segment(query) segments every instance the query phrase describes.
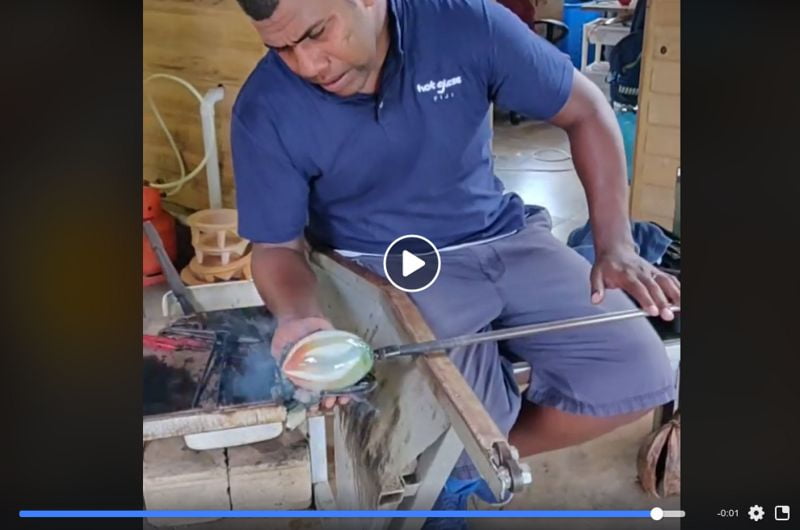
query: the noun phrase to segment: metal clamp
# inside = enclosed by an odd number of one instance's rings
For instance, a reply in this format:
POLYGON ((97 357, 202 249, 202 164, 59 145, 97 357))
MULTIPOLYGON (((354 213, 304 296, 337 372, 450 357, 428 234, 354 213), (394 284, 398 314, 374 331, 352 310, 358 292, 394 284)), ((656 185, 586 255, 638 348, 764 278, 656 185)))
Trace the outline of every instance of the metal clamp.
POLYGON ((519 454, 516 448, 504 441, 502 442, 496 442, 493 447, 498 471, 498 476, 503 483, 505 490, 515 493, 522 491, 524 487, 532 483, 532 474, 529 466, 519 462, 519 454))

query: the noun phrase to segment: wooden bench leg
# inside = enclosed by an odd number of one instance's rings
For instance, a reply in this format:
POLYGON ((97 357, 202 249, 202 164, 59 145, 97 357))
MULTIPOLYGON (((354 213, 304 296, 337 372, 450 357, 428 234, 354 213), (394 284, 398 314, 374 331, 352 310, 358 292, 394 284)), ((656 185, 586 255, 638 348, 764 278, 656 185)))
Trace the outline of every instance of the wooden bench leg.
MULTIPOLYGON (((404 510, 430 510, 437 498, 463 450, 463 445, 454 429, 450 427, 440 438, 420 455, 416 469, 411 480, 415 484, 408 484, 416 489, 415 493, 405 498, 397 509, 404 510)), ((419 518, 407 518, 405 519, 393 519, 388 526, 388 530, 419 530, 426 520, 419 518)))

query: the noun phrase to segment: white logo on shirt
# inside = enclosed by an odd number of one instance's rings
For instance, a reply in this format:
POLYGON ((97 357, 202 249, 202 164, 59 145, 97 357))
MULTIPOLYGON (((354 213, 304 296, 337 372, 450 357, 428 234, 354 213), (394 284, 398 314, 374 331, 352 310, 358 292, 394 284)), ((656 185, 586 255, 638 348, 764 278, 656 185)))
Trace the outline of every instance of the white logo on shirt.
POLYGON ((434 101, 449 99, 455 96, 450 89, 453 87, 462 83, 461 75, 448 79, 444 79, 437 81, 432 80, 424 84, 416 84, 416 89, 419 94, 435 91, 432 97, 434 101))

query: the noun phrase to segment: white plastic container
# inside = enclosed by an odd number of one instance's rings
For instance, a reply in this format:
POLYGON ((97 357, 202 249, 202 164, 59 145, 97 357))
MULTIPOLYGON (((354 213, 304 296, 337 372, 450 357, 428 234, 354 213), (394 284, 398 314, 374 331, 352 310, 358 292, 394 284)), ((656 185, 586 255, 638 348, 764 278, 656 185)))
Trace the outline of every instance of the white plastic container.
POLYGON ((602 90, 606 98, 610 103, 610 85, 608 80, 610 71, 610 63, 603 61, 588 64, 582 73, 602 90))

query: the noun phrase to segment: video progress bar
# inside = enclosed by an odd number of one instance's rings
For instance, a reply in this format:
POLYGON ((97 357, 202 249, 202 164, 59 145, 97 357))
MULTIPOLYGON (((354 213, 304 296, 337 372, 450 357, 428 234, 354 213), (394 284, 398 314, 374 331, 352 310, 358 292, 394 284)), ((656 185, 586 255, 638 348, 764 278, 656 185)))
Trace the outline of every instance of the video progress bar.
POLYGON ((487 510, 454 511, 422 510, 319 510, 285 510, 281 511, 237 510, 22 510, 18 512, 21 518, 251 518, 345 518, 350 519, 373 518, 553 518, 644 518, 658 520, 663 518, 682 517, 686 514, 680 510, 663 510, 655 508, 651 510, 511 510, 507 511, 487 510))

